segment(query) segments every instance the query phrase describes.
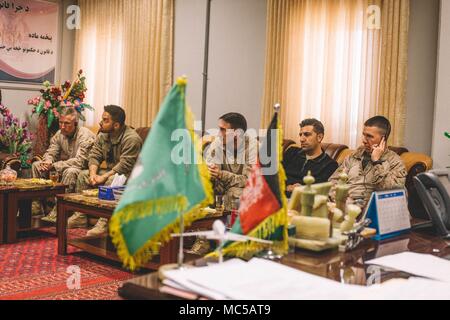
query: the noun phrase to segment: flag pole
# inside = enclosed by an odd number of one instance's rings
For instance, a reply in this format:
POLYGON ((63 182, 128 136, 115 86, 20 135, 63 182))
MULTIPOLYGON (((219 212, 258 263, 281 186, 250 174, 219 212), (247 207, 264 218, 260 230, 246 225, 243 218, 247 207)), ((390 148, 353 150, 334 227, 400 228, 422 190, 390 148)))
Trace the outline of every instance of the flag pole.
MULTIPOLYGON (((272 249, 273 242, 269 246, 269 248, 265 250, 265 253, 261 255, 262 258, 270 260, 277 260, 281 259, 281 255, 276 254, 272 249)), ((275 112, 275 113, 279 113, 281 108, 281 104, 279 103, 275 103, 277 104, 274 104, 273 108, 275 112)))
MULTIPOLYGON (((181 209, 179 213, 180 215, 180 239, 179 243, 178 262, 178 269, 182 269, 184 258, 184 250, 183 252, 184 246, 184 213, 181 209)), ((187 177, 188 173, 188 165, 190 164, 185 164, 185 174, 187 177)), ((188 187, 187 184, 187 179, 185 179, 185 189, 186 191, 188 187)), ((186 76, 183 76, 183 78, 186 82, 186 76)), ((184 97, 185 100, 185 94, 183 97, 184 97)))
POLYGON ((183 237, 184 231, 184 221, 183 214, 184 213, 180 212, 180 241, 179 245, 178 262, 178 268, 181 269, 183 264, 184 256, 183 248, 184 244, 184 235, 183 237))

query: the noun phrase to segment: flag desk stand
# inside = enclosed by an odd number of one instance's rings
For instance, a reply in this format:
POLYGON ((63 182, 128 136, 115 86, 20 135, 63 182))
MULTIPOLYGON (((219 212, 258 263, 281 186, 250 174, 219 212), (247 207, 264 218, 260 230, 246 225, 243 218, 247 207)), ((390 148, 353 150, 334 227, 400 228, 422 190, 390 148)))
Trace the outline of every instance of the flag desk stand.
POLYGON ((365 215, 365 217, 371 219, 370 228, 376 229, 376 234, 372 239, 381 240, 398 236, 407 232, 411 229, 410 215, 407 207, 406 194, 405 190, 399 189, 400 190, 383 191, 373 192, 369 201, 365 215))
MULTIPOLYGON (((121 262, 116 253, 116 249, 108 235, 97 237, 86 237, 74 239, 68 239, 67 234, 67 220, 73 212, 80 212, 93 217, 110 219, 116 206, 116 202, 97 200, 99 199, 76 194, 70 194, 57 196, 57 221, 58 255, 67 255, 67 246, 69 245, 80 249, 91 254, 110 260, 121 262)), ((160 253, 142 267, 147 269, 156 270, 161 266, 166 264, 177 263, 179 248, 179 243, 178 239, 173 239, 160 247, 160 253)), ((213 216, 204 218, 193 222, 187 230, 204 229, 211 229, 214 221, 218 219, 225 220, 227 215, 224 213, 220 216, 213 216)), ((199 256, 186 255, 186 260, 196 259, 199 256)))

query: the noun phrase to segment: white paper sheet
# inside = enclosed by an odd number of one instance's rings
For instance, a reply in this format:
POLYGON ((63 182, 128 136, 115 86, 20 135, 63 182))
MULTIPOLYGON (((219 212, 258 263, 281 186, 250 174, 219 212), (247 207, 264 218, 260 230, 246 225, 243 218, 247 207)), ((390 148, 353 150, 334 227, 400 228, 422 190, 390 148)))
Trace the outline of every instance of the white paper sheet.
MULTIPOLYGON (((221 264, 182 270, 172 270, 165 273, 167 279, 165 283, 214 299, 269 300, 285 299, 289 300, 305 300, 318 299, 335 300, 339 299, 346 300, 393 300, 406 299, 410 300, 443 299, 450 299, 450 282, 441 282, 433 280, 412 277, 408 279, 394 279, 379 285, 374 285, 369 287, 344 284, 294 269, 271 261, 256 258, 246 263, 241 260, 233 259, 221 264)), ((427 256, 414 254, 407 256, 403 261, 410 260, 419 261, 426 261, 449 271, 445 260, 437 258, 439 262, 427 256)))
POLYGON ((423 254, 408 252, 404 252, 402 253, 386 256, 368 261, 365 263, 370 264, 377 265, 405 272, 415 275, 437 280, 446 282, 450 282, 450 261, 427 254, 423 254))
POLYGON ((341 284, 331 280, 310 274, 273 262, 261 259, 253 259, 249 262, 235 263, 190 269, 183 272, 170 271, 165 274, 168 278, 197 293, 205 294, 209 297, 220 296, 232 299, 257 300, 262 299, 356 299, 366 287, 341 284))
POLYGON ((369 290, 360 298, 375 300, 450 300, 450 284, 446 282, 442 282, 421 278, 412 277, 408 279, 393 279, 382 284, 369 287, 369 290))

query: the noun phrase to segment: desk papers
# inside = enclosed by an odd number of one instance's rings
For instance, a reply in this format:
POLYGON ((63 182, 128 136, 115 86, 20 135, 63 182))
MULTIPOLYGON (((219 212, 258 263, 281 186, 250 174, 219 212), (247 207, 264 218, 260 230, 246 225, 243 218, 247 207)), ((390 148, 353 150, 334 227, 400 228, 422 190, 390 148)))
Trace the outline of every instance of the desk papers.
MULTIPOLYGON (((380 299, 385 300, 410 299, 414 300, 421 299, 450 299, 450 282, 442 282, 426 279, 412 277, 408 279, 394 279, 381 284, 367 287, 363 286, 344 284, 325 278, 294 269, 268 260, 255 258, 247 262, 237 259, 233 259, 220 264, 210 265, 206 267, 192 268, 180 270, 171 270, 164 273, 167 278, 164 283, 169 286, 188 292, 192 292, 211 299, 264 300, 321 300, 357 300, 380 299)), ((438 261, 425 256, 418 265, 424 266, 425 262, 434 264, 440 273, 446 265, 446 261, 438 261)), ((418 260, 413 256, 406 256, 407 261, 418 260)), ((446 279, 442 275, 440 279, 446 279)))
POLYGON ((289 299, 301 300, 314 299, 354 299, 361 292, 366 289, 365 287, 342 284, 331 280, 294 269, 271 261, 254 258, 247 263, 234 258, 224 263, 201 268, 194 268, 181 271, 173 270, 165 273, 168 279, 188 289, 214 299, 268 300, 289 299))
POLYGON ((368 264, 372 264, 409 273, 415 275, 441 281, 446 282, 450 282, 450 261, 432 255, 407 252, 391 255, 390 255, 375 259, 365 262, 368 264))

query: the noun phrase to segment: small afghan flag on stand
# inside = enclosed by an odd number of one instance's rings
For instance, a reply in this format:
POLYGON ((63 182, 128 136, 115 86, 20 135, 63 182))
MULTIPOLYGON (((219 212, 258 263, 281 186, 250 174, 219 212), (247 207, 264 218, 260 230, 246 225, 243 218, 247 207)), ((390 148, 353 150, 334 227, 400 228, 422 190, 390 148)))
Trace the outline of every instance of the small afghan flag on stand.
MULTIPOLYGON (((239 215, 232 227, 231 232, 245 235, 262 239, 274 241, 273 250, 282 253, 286 253, 288 248, 287 219, 287 201, 285 195, 285 173, 281 164, 282 158, 282 136, 278 116, 278 112, 276 112, 273 117, 266 135, 261 144, 257 164, 253 166, 252 170, 240 200, 239 215)), ((229 242, 224 245, 223 254, 244 257, 252 256, 268 246, 251 240, 246 242, 229 242)))
POLYGON ((185 101, 186 79, 180 78, 167 95, 154 122, 150 133, 145 142, 140 155, 131 175, 124 193, 110 221, 109 229, 112 240, 117 248, 118 254, 124 265, 132 270, 140 267, 159 252, 159 248, 162 243, 170 240, 170 234, 180 230, 180 218, 182 214, 185 226, 206 215, 202 208, 213 202, 213 193, 208 170, 206 165, 201 159, 200 145, 193 130, 193 119, 185 101))

